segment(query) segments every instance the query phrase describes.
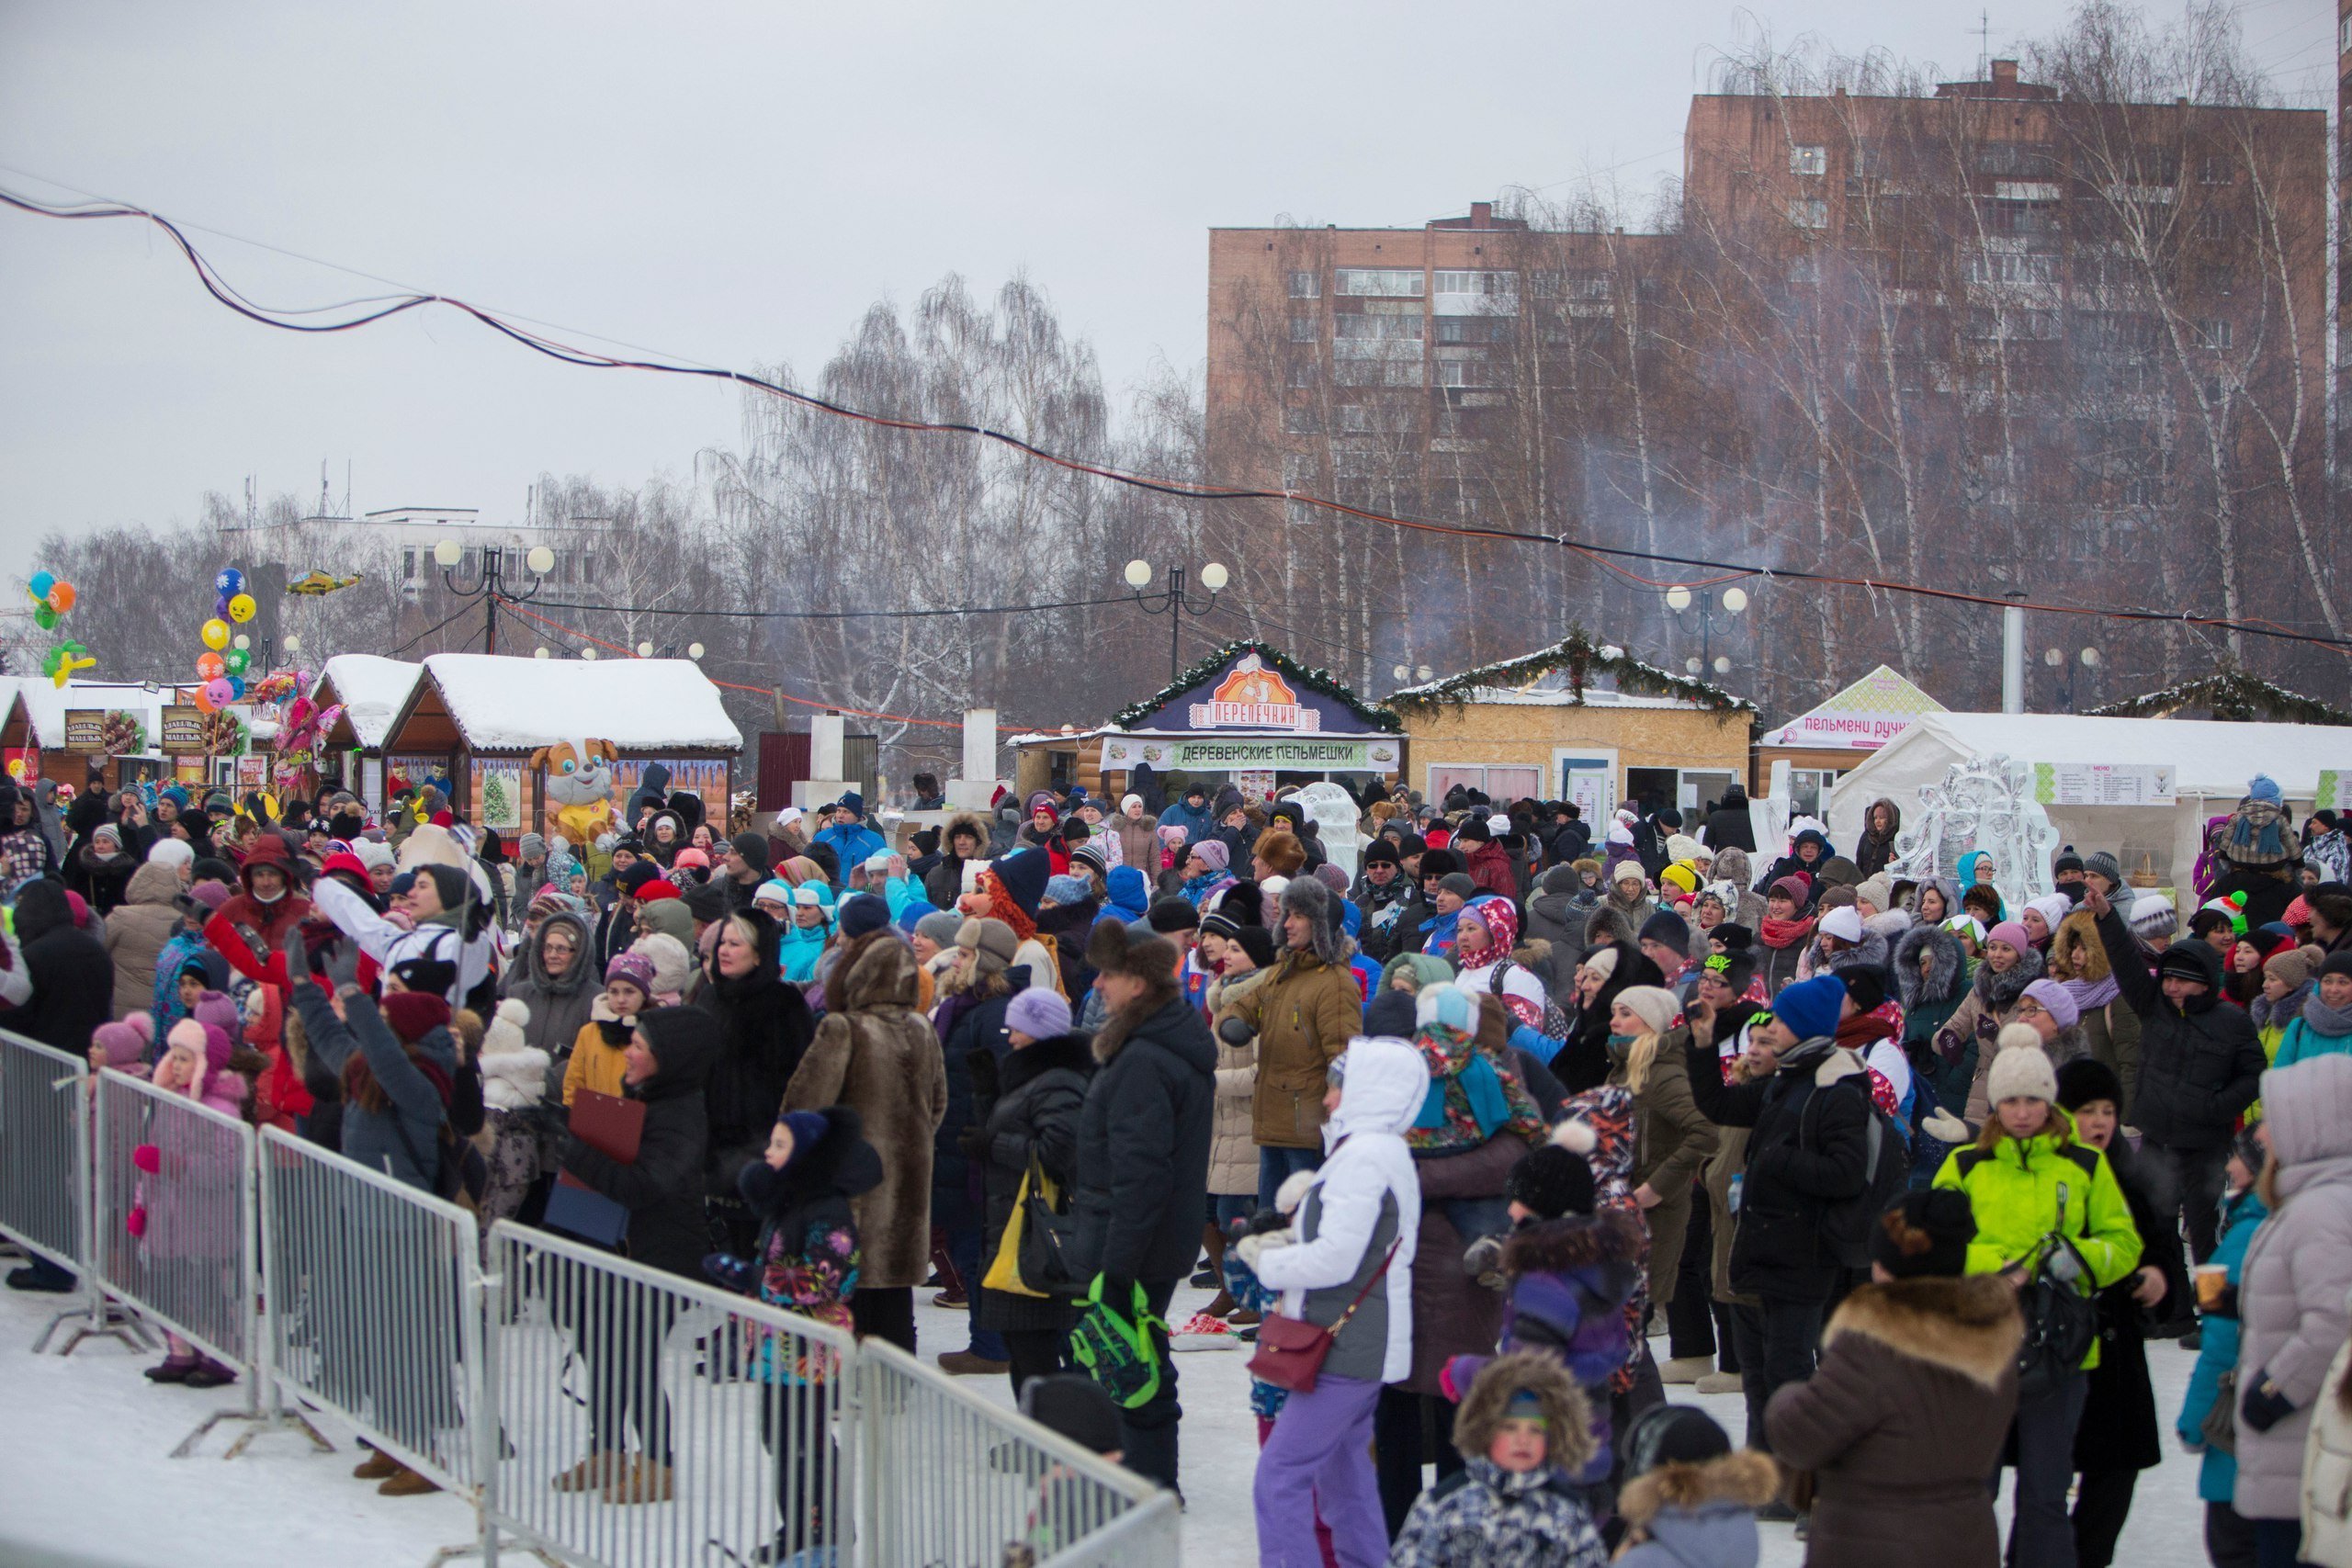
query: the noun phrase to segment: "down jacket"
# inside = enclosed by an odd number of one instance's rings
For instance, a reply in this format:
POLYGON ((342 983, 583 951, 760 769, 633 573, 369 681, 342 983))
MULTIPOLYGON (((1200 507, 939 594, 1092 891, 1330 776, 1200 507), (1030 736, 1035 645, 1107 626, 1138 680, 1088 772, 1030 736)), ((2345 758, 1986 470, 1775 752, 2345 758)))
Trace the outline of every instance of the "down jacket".
POLYGON ((1268 973, 1267 979, 1230 1004, 1219 1017, 1240 1017, 1257 1035, 1258 1072, 1252 1111, 1252 1136, 1258 1145, 1310 1149, 1322 1147, 1323 1102, 1329 1066, 1362 1030, 1363 997, 1353 972, 1345 963, 1329 964, 1310 949, 1285 952, 1268 973))
POLYGON ((124 900, 106 919, 102 942, 114 964, 113 1016, 119 1021, 152 1009, 157 964, 164 948, 180 930, 184 919, 174 901, 181 891, 176 873, 163 863, 142 864, 130 878, 124 900))
POLYGON ((1860 1194, 1865 1183, 1870 1102, 1866 1069, 1856 1055, 1817 1036, 1793 1046, 1769 1078, 1724 1084, 1714 1046, 1690 1045, 1685 1058, 1692 1094, 1700 1111, 1720 1126, 1747 1128, 1745 1174, 1729 1259, 1730 1286, 1736 1292, 1781 1299, 1827 1299, 1841 1271, 1821 1236, 1821 1220, 1829 1203, 1860 1194), (1809 1102, 1818 1096, 1824 1104, 1808 1115, 1809 1102))
POLYGON ((2220 959, 2205 942, 2180 942, 2167 953, 2188 953, 2209 976, 2208 990, 2177 1009, 2164 998, 2160 983, 2139 957, 2125 921, 2110 910, 2097 925, 2122 998, 2140 1018, 2141 1032, 2139 1081, 2132 1110, 2135 1126, 2154 1144, 2187 1149, 2213 1149, 2229 1143, 2240 1113, 2255 1100, 2267 1061, 2252 1021, 2244 1010, 2222 1001, 2220 959))
POLYGON ((2288 1519, 2299 1517, 2303 1451, 2314 1401, 2334 1393, 2324 1386, 2326 1369, 2346 1339, 2346 1303, 2352 1291, 2352 1057, 2329 1056, 2262 1075, 2274 1169, 2263 1184, 2272 1212, 2247 1247, 2239 1293, 2241 1337, 2236 1382, 2240 1400, 2267 1379, 2294 1409, 2266 1432, 2255 1433, 2242 1417, 2238 1423, 2234 1507, 2246 1518, 2288 1519))
POLYGON ((1805 1561, 1810 1568, 1973 1568, 1999 1561, 1999 1536, 1985 1477, 1995 1472, 2016 1407, 2016 1359, 2024 1327, 2012 1291, 1996 1278, 1919 1278, 1859 1286, 1840 1303, 1823 1334, 1823 1352, 1813 1378, 1777 1390, 1764 1414, 1774 1456, 1790 1467, 1815 1472, 1816 1492, 1805 1561))
POLYGON ((1144 1281, 1178 1280, 1189 1273, 1199 1250, 1213 1132, 1216 1047, 1200 1015, 1170 984, 1136 1003, 1140 1017, 1116 1012, 1094 1038, 1094 1053, 1100 1064, 1080 1111, 1074 1202, 1074 1259, 1082 1276, 1096 1272, 1144 1281))
MULTIPOLYGON (((1256 1039, 1238 1046, 1218 1040, 1214 1133, 1207 1190, 1214 1195, 1255 1195, 1258 1183, 1258 1154, 1252 1139, 1252 1109, 1257 1073, 1258 1048, 1256 1039)), ((1213 1017, 1261 984, 1268 971, 1259 970, 1210 982, 1206 991, 1207 1010, 1213 1017)))

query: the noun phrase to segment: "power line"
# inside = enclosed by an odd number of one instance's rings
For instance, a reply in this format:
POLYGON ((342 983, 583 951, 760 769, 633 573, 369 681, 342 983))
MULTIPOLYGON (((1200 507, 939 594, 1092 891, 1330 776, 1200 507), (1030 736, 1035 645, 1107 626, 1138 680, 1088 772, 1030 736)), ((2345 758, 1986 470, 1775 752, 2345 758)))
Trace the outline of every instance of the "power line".
POLYGON ((725 619, 769 620, 896 618, 922 618, 985 615, 1044 613, 1071 608, 1132 604, 1132 595, 1123 595, 1030 604, 972 606, 888 610, 793 611, 727 610, 583 604, 539 599, 532 601, 549 607, 616 614, 725 619))
POLYGON ((673 355, 665 360, 621 358, 580 348, 514 324, 515 321, 451 296, 421 291, 395 299, 348 302, 382 308, 333 322, 288 321, 250 302, 222 278, 172 220, 127 203, 47 204, 0 190, 0 205, 58 220, 138 218, 164 229, 215 300, 247 319, 285 331, 319 334, 354 330, 429 304, 441 304, 546 357, 583 368, 628 369, 725 381, 769 393, 802 407, 874 426, 912 434, 957 435, 996 443, 1036 461, 1125 486, 1185 501, 1257 501, 1295 503, 1366 522, 1462 538, 1552 546, 1597 560, 1604 555, 1720 572, 1715 582, 1751 575, 1924 597, 2000 609, 2198 626, 2352 652, 2352 637, 2301 632, 2269 623, 2171 611, 2033 603, 1895 581, 1850 577, 1800 569, 1715 561, 1591 544, 1571 536, 1433 521, 1386 513, 1291 489, 1272 489, 1154 477, 1062 456, 1016 434, 966 422, 943 422, 873 413, 742 371, 692 363, 673 355))

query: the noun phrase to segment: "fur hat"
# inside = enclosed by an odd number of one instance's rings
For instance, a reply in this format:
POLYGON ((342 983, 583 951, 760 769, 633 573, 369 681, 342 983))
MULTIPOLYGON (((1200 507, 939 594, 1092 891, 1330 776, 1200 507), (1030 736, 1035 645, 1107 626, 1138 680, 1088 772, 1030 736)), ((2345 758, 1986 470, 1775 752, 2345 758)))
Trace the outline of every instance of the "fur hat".
POLYGON ((1337 967, 1344 966, 1343 940, 1333 916, 1339 899, 1318 882, 1310 878, 1295 880, 1283 887, 1278 905, 1281 916, 1304 915, 1310 920, 1309 948, 1323 963, 1337 967))
POLYGON ((1163 986, 1172 984, 1180 955, 1175 944, 1159 935, 1132 936, 1127 927, 1115 919, 1098 922, 1089 936, 1085 958, 1100 974, 1130 976, 1163 986))
POLYGON ((1069 1032, 1071 1022, 1070 1005, 1049 987, 1035 984, 1015 994, 1007 1005, 1003 1027, 1042 1041, 1069 1032))
POLYGON ((2121 1080, 2114 1068, 2087 1055, 2069 1061, 2056 1070, 2057 1103, 2072 1113, 2091 1101, 2105 1100, 2120 1110, 2125 1099, 2121 1080))
POLYGON ((1898 1279, 1929 1276, 1959 1278, 1965 1270, 1968 1246, 1978 1231, 1968 1195, 1955 1189, 1912 1190, 1881 1217, 1867 1237, 1871 1259, 1898 1279))
POLYGON ((1485 1459, 1515 1404, 1532 1397, 1544 1420, 1547 1466, 1572 1477, 1581 1472, 1595 1452, 1589 1405, 1562 1360, 1545 1350, 1524 1349, 1508 1352, 1486 1362, 1464 1393, 1454 1416, 1453 1442, 1466 1458, 1485 1459))
POLYGON ((1999 1046, 1989 1071, 1987 1082, 1987 1102, 1996 1107, 2008 1100, 2025 1098, 2054 1102, 2058 1093, 2054 1069, 2038 1037, 2030 1026, 2013 1024, 2003 1028, 1997 1041, 1999 1046))
POLYGON ((1295 876, 1306 861, 1306 849, 1297 835, 1275 829, 1261 835, 1252 850, 1253 856, 1263 863, 1276 874, 1284 876, 1295 876))

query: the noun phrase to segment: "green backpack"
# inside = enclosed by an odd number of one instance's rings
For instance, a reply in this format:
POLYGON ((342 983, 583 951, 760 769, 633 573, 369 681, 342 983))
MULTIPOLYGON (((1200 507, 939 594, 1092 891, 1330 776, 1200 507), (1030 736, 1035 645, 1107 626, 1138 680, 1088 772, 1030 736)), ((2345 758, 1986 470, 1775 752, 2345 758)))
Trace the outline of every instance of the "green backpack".
POLYGON ((1123 1315, 1100 1300, 1104 1279, 1098 1274, 1080 1305, 1080 1314, 1071 1335, 1071 1354, 1076 1362, 1124 1409, 1137 1409, 1157 1395, 1161 1381, 1160 1362, 1151 1339, 1152 1329, 1167 1334, 1166 1323, 1150 1314, 1141 1284, 1135 1285, 1130 1312, 1123 1315))

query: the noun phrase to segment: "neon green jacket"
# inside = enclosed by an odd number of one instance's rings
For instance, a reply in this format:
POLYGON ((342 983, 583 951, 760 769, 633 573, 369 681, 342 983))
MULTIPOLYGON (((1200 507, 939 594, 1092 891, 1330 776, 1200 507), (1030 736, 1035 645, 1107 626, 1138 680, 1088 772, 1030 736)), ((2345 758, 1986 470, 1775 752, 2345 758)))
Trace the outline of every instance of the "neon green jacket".
MULTIPOLYGON (((1968 1247, 1966 1272, 1995 1273, 2026 1258, 2053 1230, 2072 1240, 2091 1271, 2093 1290, 2103 1289, 2129 1276, 2139 1265, 2143 1245, 2109 1164, 2102 1152, 2075 1142, 2064 1111, 2052 1108, 2067 1130, 2064 1136, 2047 1132, 2026 1141, 2004 1137, 1988 1152, 1969 1145, 1952 1151, 1934 1179, 1934 1186, 1965 1191, 1971 1201, 1978 1233, 1968 1247)), ((2087 1369, 2098 1363, 2096 1339, 2083 1365, 2087 1369)))

